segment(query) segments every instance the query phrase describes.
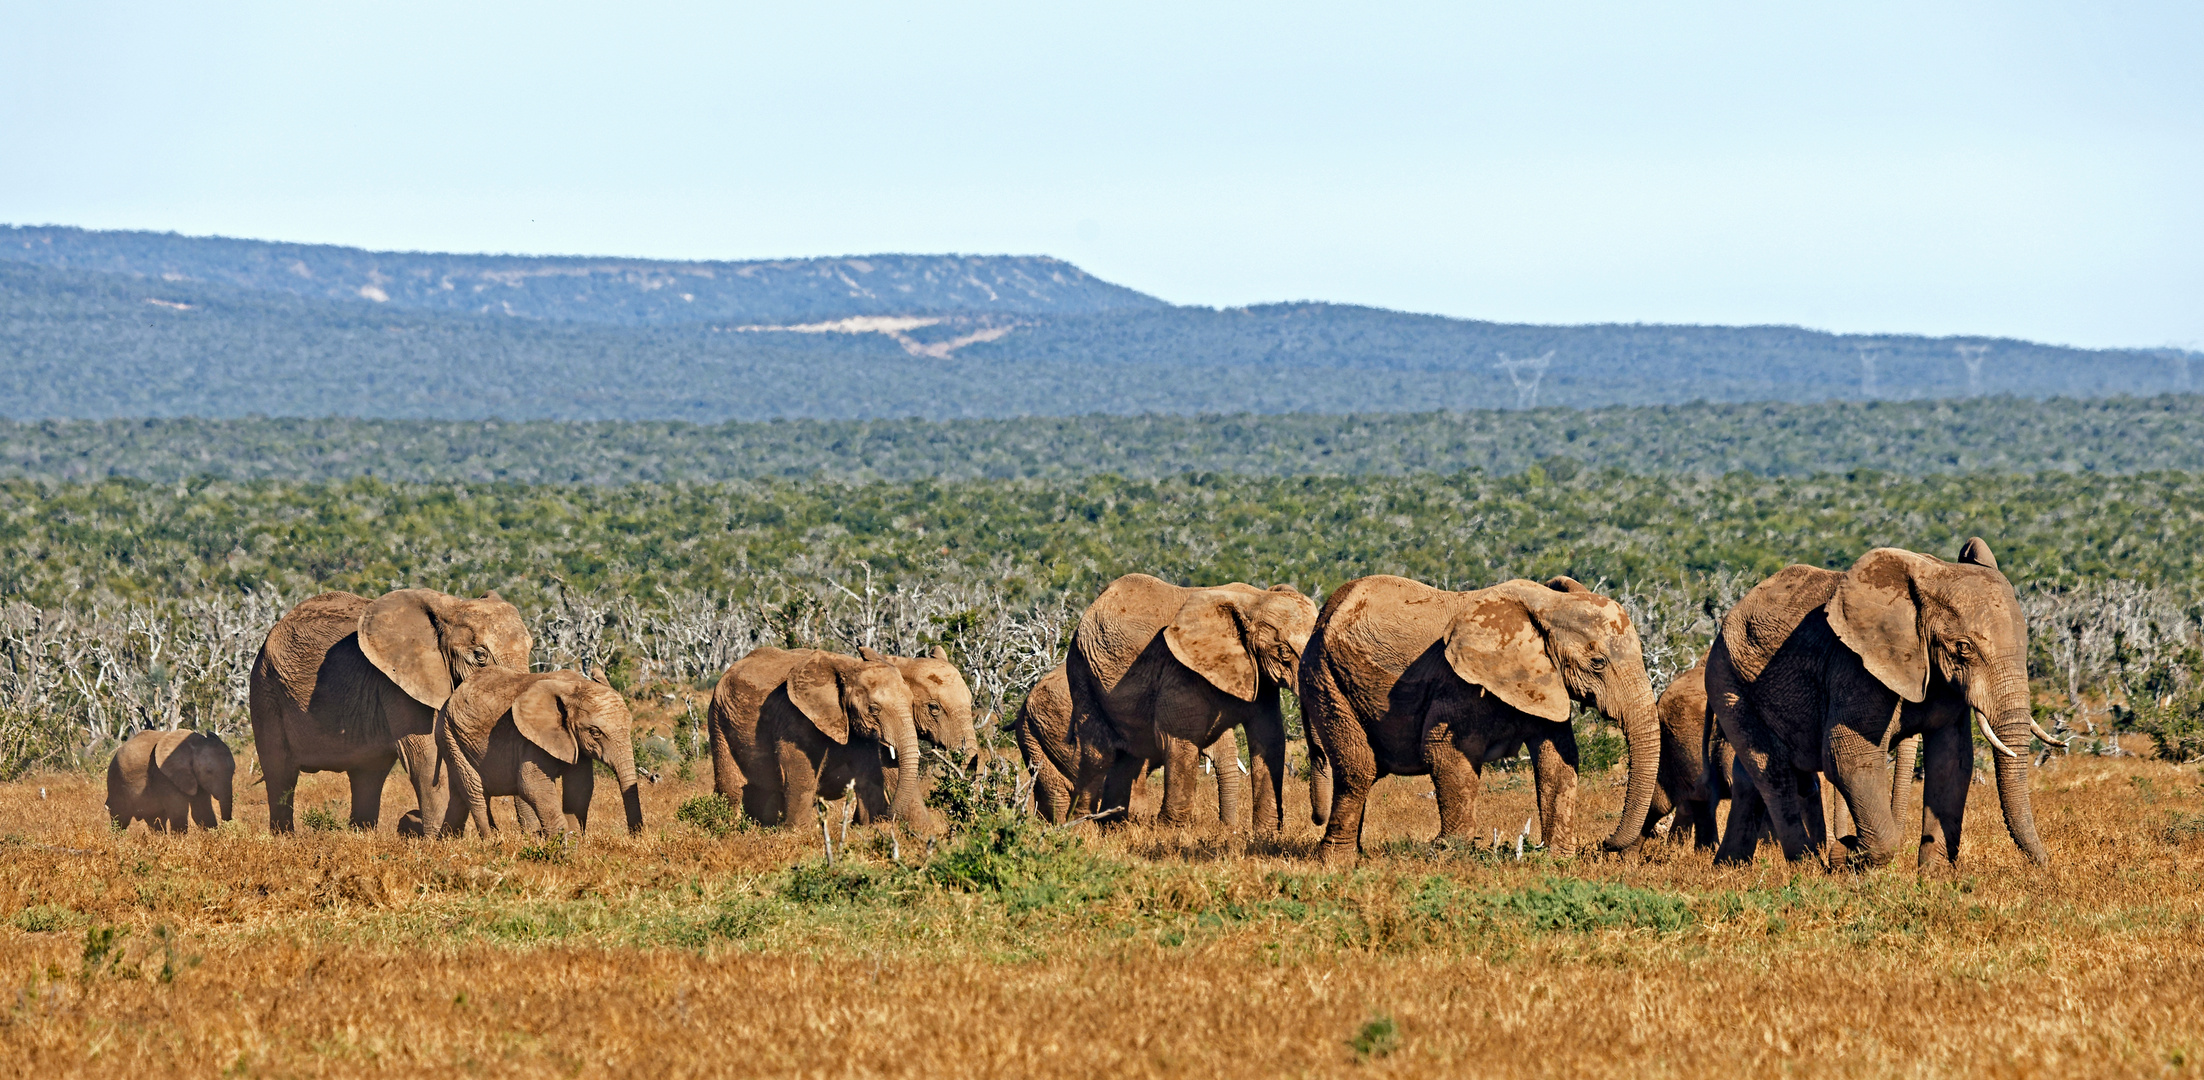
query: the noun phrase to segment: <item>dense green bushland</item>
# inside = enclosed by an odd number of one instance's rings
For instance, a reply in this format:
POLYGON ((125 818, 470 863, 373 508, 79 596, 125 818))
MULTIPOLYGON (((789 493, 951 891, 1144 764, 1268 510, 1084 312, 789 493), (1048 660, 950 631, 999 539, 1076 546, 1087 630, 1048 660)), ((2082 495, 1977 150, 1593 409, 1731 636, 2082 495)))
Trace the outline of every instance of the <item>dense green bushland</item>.
POLYGON ((1717 404, 1396 414, 1163 415, 937 421, 918 420, 730 422, 713 426, 675 421, 433 421, 279 418, 0 422, 0 475, 57 480, 132 477, 169 483, 189 478, 323 480, 373 476, 387 480, 591 484, 779 478, 871 481, 1074 478, 1106 473, 1148 480, 1192 472, 1333 476, 1481 470, 1511 475, 1557 455, 1594 469, 1616 467, 1635 473, 1809 475, 1869 468, 1904 474, 2058 471, 2112 473, 2204 469, 2204 395, 2168 395, 2151 398, 2033 400, 2005 397, 1919 402, 1717 404))
POLYGON ((195 481, 167 486, 120 480, 78 485, 0 481, 0 594, 42 605, 169 598, 269 587, 382 589, 406 581, 543 598, 554 588, 749 594, 783 574, 868 568, 883 580, 981 576, 1021 597, 1087 592, 1132 569, 1184 580, 1290 581, 1317 592, 1364 573, 1396 573, 1454 585, 1564 573, 1608 583, 1681 582, 1712 573, 1761 576, 1793 561, 1843 567, 1868 547, 1891 544, 1950 555, 1968 534, 1991 537, 2011 578, 2037 588, 2116 578, 2148 584, 2192 584, 2204 568, 2204 473, 1893 476, 1870 472, 1811 478, 1638 476, 1555 464, 1512 475, 1269 478, 1203 473, 1168 479, 835 484, 764 481, 612 487, 195 481))
POLYGON ((40 762, 93 762, 129 731, 180 724, 236 732, 243 726, 245 674, 265 630, 289 604, 324 588, 373 593, 411 584, 471 593, 497 589, 520 605, 537 635, 539 663, 601 671, 622 689, 709 685, 730 661, 760 644, 919 651, 941 644, 964 669, 984 710, 1006 710, 1056 660, 1078 611, 1107 580, 1137 570, 1184 582, 1289 582, 1318 595, 1357 575, 1394 572, 1454 587, 1567 573, 1619 595, 1639 626, 1657 683, 1704 651, 1720 613, 1763 575, 1794 561, 1841 568, 1872 546, 1892 544, 1951 556, 1969 534, 1991 538, 2032 619, 2032 668, 2077 724, 2113 721, 2158 734, 2169 753, 2204 754, 2203 611, 2195 588, 2204 551, 2204 473, 1895 476, 1870 472, 1807 478, 1641 476, 1556 460, 1513 474, 1258 478, 1210 472, 1170 478, 884 483, 758 481, 600 486, 192 481, 0 482, 0 775, 40 762))

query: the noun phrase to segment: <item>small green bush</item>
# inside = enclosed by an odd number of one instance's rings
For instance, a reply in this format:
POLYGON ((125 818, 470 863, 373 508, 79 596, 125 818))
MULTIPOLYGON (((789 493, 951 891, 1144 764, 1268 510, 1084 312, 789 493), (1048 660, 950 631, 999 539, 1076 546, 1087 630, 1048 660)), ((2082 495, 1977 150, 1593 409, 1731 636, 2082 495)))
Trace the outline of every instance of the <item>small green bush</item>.
POLYGON ((556 864, 568 862, 571 853, 570 834, 562 832, 539 838, 526 843, 517 853, 517 857, 524 861, 556 864))
POLYGON ((1398 1026, 1393 1018, 1386 1014, 1378 1014, 1368 1021, 1348 1043, 1358 1062, 1384 1057, 1398 1049, 1400 1042, 1398 1026))
POLYGON ((1011 812, 997 812, 980 819, 965 831, 956 845, 936 856, 926 867, 927 876, 942 887, 997 896, 1015 911, 1102 898, 1113 892, 1123 868, 1092 854, 1074 834, 1049 830, 1025 816, 1011 812))
POLYGON ((301 815, 300 824, 313 831, 341 831, 349 826, 349 808, 333 801, 318 807, 309 808, 301 815))
POLYGON ((1539 930, 1585 932, 1608 927, 1623 927, 1670 932, 1684 929, 1695 920, 1686 898, 1613 882, 1599 882, 1576 879, 1550 879, 1542 887, 1498 894, 1484 899, 1483 903, 1493 915, 1518 919, 1539 930))
POLYGON ((803 864, 793 869, 781 891, 783 898, 796 903, 807 904, 850 903, 870 898, 882 884, 877 875, 866 868, 847 864, 835 865, 819 862, 803 864))
POLYGON ((26 932, 51 932, 66 929, 74 920, 77 914, 72 909, 55 905, 33 905, 20 910, 12 920, 13 925, 26 932))
POLYGON ((1579 736, 1580 775, 1597 776, 1607 773, 1627 757, 1627 743, 1623 736, 1610 727, 1602 724, 1579 736))
POLYGON ((681 803, 674 816, 677 821, 717 838, 722 838, 740 829, 747 823, 734 802, 722 794, 715 793, 689 798, 681 803))

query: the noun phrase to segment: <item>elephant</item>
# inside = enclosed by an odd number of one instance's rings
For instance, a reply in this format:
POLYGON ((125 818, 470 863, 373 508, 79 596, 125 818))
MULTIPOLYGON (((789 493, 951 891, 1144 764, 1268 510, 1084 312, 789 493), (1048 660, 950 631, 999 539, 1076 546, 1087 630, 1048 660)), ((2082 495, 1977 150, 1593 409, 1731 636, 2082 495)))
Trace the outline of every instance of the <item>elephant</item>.
MULTIPOLYGON (((2029 792, 2030 760, 2019 751, 2031 733, 2056 743, 2033 719, 2027 673, 2027 626, 2013 589, 1984 539, 1967 540, 1956 563, 1893 547, 1870 550, 1845 572, 1793 564, 1755 587, 1727 616, 1705 666, 1710 715, 1768 808, 1769 823, 1788 861, 1820 856, 1826 829, 1814 780, 1826 772, 1858 828, 1856 859, 1870 865, 1888 864, 1900 847, 1888 751, 1919 734, 1925 773, 1919 868, 1955 865, 1972 765, 1973 731, 1979 726, 1994 750, 1997 789, 2008 833, 2031 863, 2048 866, 2049 857, 2034 823, 2029 792)), ((1726 829, 1717 861, 1750 862, 1752 838, 1726 829)))
POLYGON ((1348 581, 1328 597, 1301 667, 1301 698, 1311 757, 1327 759, 1335 775, 1332 807, 1318 854, 1327 862, 1346 862, 1359 853, 1365 802, 1373 783, 1383 775, 1432 775, 1440 814, 1439 841, 1469 838, 1483 764, 1531 748, 1543 842, 1555 855, 1573 854, 1578 755, 1569 719, 1573 701, 1590 706, 1624 730, 1630 776, 1620 824, 1604 846, 1619 851, 1639 841, 1655 792, 1660 753, 1659 721, 1638 635, 1621 605, 1564 576, 1542 584, 1521 579, 1467 592, 1450 592, 1400 577, 1381 575, 1348 581))
POLYGON ((207 830, 232 819, 235 760, 230 748, 215 734, 185 730, 139 732, 119 746, 107 769, 107 809, 115 827, 119 830, 140 819, 157 831, 186 831, 188 820, 207 830))
POLYGON ((441 768, 448 771, 452 811, 445 835, 457 835, 460 823, 472 821, 479 835, 487 836, 497 828, 490 814, 490 797, 515 796, 515 813, 524 832, 563 832, 564 816, 572 816, 576 830, 585 831, 595 785, 594 762, 610 766, 619 784, 629 833, 641 833, 643 820, 629 711, 619 692, 578 672, 524 673, 492 668, 480 671, 455 688, 435 718, 435 733, 441 768))
MULTIPOLYGON (((1029 691, 1009 727, 1016 739, 1025 764, 1034 773, 1034 809, 1044 820, 1057 825, 1071 820, 1072 786, 1070 775, 1077 769, 1078 747, 1072 738, 1069 687, 1064 665, 1058 664, 1029 691)), ((1237 738, 1229 729, 1202 752, 1215 767, 1220 817, 1227 824, 1236 824, 1249 787, 1245 766, 1240 763, 1237 738)), ((1133 797, 1137 799, 1155 762, 1143 760, 1133 797)))
MULTIPOLYGON (((858 651, 861 660, 891 662, 902 675, 912 698, 912 719, 920 739, 960 761, 969 761, 978 751, 970 686, 942 648, 936 645, 926 657, 906 657, 886 655, 862 646, 858 651)), ((884 780, 893 782, 895 770, 890 768, 884 780)))
POLYGON ((371 829, 379 822, 383 785, 394 763, 403 760, 416 793, 419 817, 410 812, 402 831, 433 832, 448 827, 449 791, 437 788, 434 718, 456 686, 478 671, 495 668, 521 673, 529 668, 532 640, 517 610, 493 592, 473 601, 425 588, 394 591, 373 601, 341 591, 319 594, 290 609, 272 628, 250 671, 249 706, 256 750, 268 789, 270 832, 293 831, 294 793, 300 772, 343 771, 351 785, 350 826, 371 829))
POLYGON ((869 822, 891 819, 926 829, 918 730, 913 714, 913 694, 903 672, 894 663, 816 650, 786 650, 764 646, 735 662, 720 679, 708 712, 716 791, 741 805, 746 816, 762 825, 808 826, 816 821, 814 802, 822 793, 834 797, 854 783, 860 810, 869 822), (895 783, 892 804, 885 781, 891 764, 895 783))
POLYGON ((1284 725, 1279 689, 1292 686, 1317 613, 1313 601, 1288 585, 1261 590, 1242 583, 1206 588, 1179 587, 1142 573, 1117 578, 1085 611, 1074 633, 1065 668, 1079 762, 1073 776, 1075 816, 1129 807, 1133 785, 1151 761, 1162 761, 1165 785, 1159 824, 1188 824, 1201 753, 1235 727, 1245 727, 1249 740, 1253 788, 1253 827, 1258 836, 1282 829, 1282 786, 1285 772, 1284 725))

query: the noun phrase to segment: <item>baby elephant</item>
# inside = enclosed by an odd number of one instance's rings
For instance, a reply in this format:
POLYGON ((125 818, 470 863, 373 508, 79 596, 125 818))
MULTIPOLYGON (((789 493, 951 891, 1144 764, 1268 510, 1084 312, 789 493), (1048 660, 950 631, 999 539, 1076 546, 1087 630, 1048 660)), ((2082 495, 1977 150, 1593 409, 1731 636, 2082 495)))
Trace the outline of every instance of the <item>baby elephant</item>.
POLYGON ((235 760, 228 746, 215 735, 193 731, 142 731, 125 742, 116 752, 107 770, 107 807, 116 828, 126 828, 133 820, 144 820, 155 830, 185 832, 187 817, 203 828, 215 828, 218 820, 231 821, 235 760))
POLYGON ((639 834, 643 824, 628 709, 618 692, 577 672, 522 673, 486 667, 456 687, 436 718, 439 782, 451 786, 451 812, 443 828, 446 835, 456 834, 470 818, 481 836, 494 830, 489 798, 514 795, 516 814, 524 831, 547 833, 564 829, 563 815, 572 815, 576 828, 585 830, 594 789, 594 761, 610 765, 620 783, 628 830, 639 834))

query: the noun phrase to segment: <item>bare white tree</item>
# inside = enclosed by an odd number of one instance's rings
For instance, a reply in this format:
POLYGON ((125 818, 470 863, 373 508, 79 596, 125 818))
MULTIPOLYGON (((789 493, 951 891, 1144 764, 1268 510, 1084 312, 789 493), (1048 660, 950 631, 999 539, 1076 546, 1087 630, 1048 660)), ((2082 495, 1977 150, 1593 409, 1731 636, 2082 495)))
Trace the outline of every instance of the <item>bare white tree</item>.
POLYGON ((1861 366, 1861 395, 1867 399, 1874 399, 1879 396, 1878 375, 1879 355, 1871 349, 1862 347, 1857 350, 1861 366))
POLYGON ((1954 346, 1966 368, 1968 379, 1968 396, 1976 396, 1980 395, 1979 376, 1986 352, 1991 346, 1984 344, 1954 346))

